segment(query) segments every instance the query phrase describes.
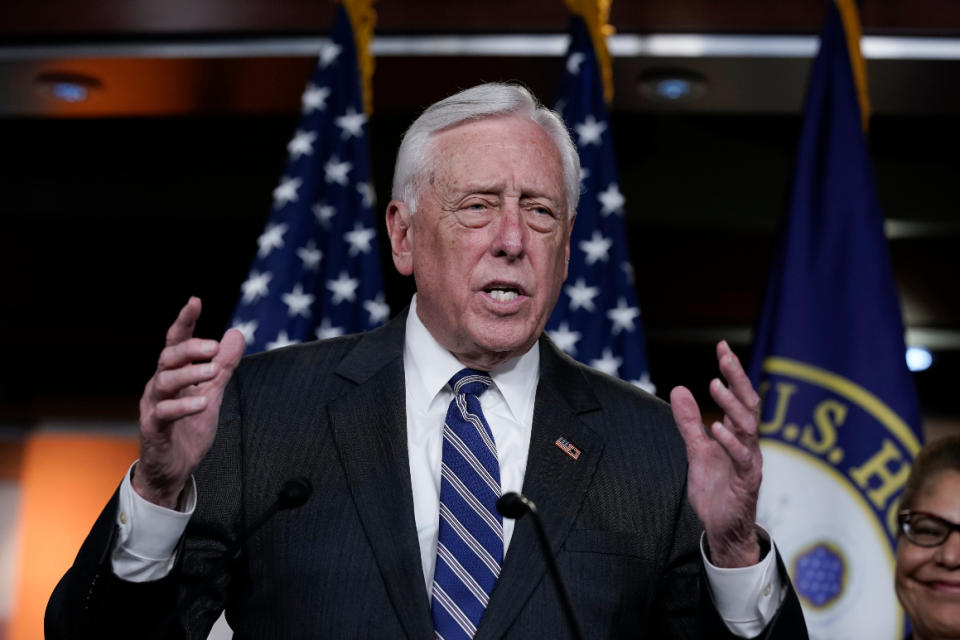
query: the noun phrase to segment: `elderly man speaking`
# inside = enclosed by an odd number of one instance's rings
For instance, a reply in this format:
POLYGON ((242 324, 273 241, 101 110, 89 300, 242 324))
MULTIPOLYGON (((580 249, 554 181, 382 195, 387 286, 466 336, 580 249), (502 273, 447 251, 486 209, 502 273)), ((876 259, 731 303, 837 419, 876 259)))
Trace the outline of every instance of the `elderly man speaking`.
POLYGON ((488 83, 433 104, 411 125, 400 146, 386 219, 395 267, 415 279, 417 291, 408 309, 386 326, 371 333, 294 346, 241 359, 243 337, 231 329, 220 342, 192 337, 201 302, 191 298, 170 329, 155 372, 140 402, 141 452, 51 598, 46 617, 47 637, 204 637, 223 609, 238 638, 559 639, 573 637, 543 563, 530 520, 504 520, 494 505, 502 493, 521 491, 538 505, 586 638, 807 637, 799 605, 767 535, 753 523, 762 467, 757 439, 758 397, 726 342, 716 347, 721 375, 709 388, 725 417, 705 429, 691 392, 679 386, 671 394, 672 406, 564 356, 542 332, 565 279, 580 180, 578 155, 562 122, 521 87, 488 83), (308 477, 316 495, 300 508, 281 511, 256 528, 287 478, 308 477))

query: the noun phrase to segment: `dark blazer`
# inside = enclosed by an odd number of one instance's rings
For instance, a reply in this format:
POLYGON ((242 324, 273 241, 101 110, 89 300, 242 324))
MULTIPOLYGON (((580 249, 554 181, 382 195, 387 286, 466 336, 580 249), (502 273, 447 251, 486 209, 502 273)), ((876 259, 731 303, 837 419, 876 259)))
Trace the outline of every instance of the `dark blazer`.
MULTIPOLYGON (((407 451, 403 360, 404 316, 369 334, 301 345, 244 358, 227 387, 215 442, 196 474, 199 504, 182 541, 176 568, 163 580, 142 584, 123 583, 110 572, 109 553, 115 532, 116 495, 107 506, 47 606, 47 638, 94 637, 204 637, 224 606, 237 638, 434 639, 415 526, 407 451), (312 479, 314 495, 303 508, 279 513, 247 540, 235 561, 230 559, 243 530, 268 508, 285 479, 303 475, 312 479)), ((576 363, 545 338, 541 339, 541 371, 523 492, 538 505, 586 638, 720 638, 728 636, 709 602, 701 572, 698 542, 701 526, 686 499, 686 454, 667 404, 628 385, 576 363), (554 444, 563 435, 583 453, 575 461, 554 444)), ((570 638, 528 520, 519 520, 497 584, 475 638, 570 638)), ((779 638, 807 637, 793 591, 770 629, 779 638)))

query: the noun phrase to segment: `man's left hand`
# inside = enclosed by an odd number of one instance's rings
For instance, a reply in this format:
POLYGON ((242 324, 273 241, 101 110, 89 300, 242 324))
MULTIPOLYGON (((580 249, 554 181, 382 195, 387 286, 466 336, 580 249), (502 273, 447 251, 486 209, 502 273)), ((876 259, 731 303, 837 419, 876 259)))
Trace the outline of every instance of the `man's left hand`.
POLYGON ((699 408, 691 392, 683 386, 674 387, 670 396, 674 417, 686 445, 688 460, 688 499, 704 525, 709 546, 711 563, 719 567, 741 567, 757 564, 760 553, 755 524, 756 508, 762 473, 762 458, 757 435, 760 401, 737 357, 724 340, 717 344, 719 367, 726 384, 716 377, 709 385, 710 394, 724 413, 723 420, 707 427, 703 424, 699 408))

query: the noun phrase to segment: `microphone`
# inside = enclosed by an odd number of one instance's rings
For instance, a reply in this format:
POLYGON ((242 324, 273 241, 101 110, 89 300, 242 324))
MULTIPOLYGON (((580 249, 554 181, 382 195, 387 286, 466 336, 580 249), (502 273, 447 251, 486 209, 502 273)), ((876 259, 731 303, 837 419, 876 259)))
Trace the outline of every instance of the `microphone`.
POLYGON ((521 494, 509 492, 500 497, 496 504, 497 511, 504 517, 517 520, 529 513, 531 518, 538 542, 559 599, 565 618, 575 640, 583 640, 583 635, 575 614, 569 595, 561 578, 554 554, 541 519, 533 501, 521 494))
MULTIPOLYGON (((240 558, 243 546, 247 540, 279 511, 297 509, 307 502, 313 491, 312 484, 308 478, 302 476, 286 480, 279 490, 273 503, 245 529, 233 545, 229 548, 227 553, 216 562, 211 573, 202 580, 196 594, 201 595, 211 587, 219 576, 220 570, 229 566, 240 558)), ((184 607, 180 602, 168 613, 151 638, 163 638, 168 629, 176 620, 184 607)))
POLYGON ((308 478, 302 476, 287 480, 279 490, 276 499, 267 510, 258 517, 243 533, 239 539, 232 557, 235 559, 239 557, 242 544, 256 531, 279 511, 298 508, 307 502, 312 494, 312 484, 308 478))
POLYGON ((303 505, 311 497, 313 489, 310 480, 306 477, 296 477, 285 482, 278 494, 278 502, 280 510, 284 510, 297 508, 303 505))
POLYGON ((536 508, 534 503, 524 496, 514 492, 508 492, 500 497, 496 503, 496 507, 499 513, 504 517, 512 519, 519 519, 529 511, 536 512, 536 508))

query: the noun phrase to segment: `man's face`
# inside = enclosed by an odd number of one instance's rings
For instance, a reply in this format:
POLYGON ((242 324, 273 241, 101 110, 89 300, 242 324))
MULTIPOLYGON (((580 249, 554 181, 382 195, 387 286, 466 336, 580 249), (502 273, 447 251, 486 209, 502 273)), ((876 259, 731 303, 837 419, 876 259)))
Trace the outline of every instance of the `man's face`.
POLYGON ((395 265, 401 273, 414 275, 417 287, 417 311, 421 320, 435 338, 463 362, 475 368, 489 369, 528 350, 541 334, 565 279, 572 219, 568 219, 560 153, 544 130, 529 119, 508 116, 488 118, 462 124, 434 135, 432 169, 421 190, 417 213, 411 215, 403 203, 391 202, 387 215, 395 265))
MULTIPOLYGON (((953 531, 943 544, 935 547, 923 547, 913 544, 901 534, 898 544, 896 568, 896 591, 920 638, 960 638, 960 532, 953 531)), ((913 510, 927 512, 953 522, 960 522, 960 473, 953 471, 943 471, 929 478, 913 505, 913 510)))

